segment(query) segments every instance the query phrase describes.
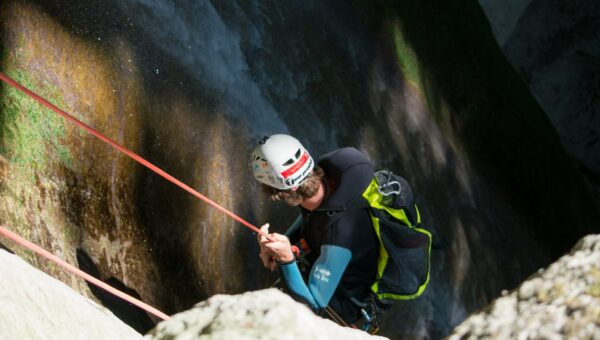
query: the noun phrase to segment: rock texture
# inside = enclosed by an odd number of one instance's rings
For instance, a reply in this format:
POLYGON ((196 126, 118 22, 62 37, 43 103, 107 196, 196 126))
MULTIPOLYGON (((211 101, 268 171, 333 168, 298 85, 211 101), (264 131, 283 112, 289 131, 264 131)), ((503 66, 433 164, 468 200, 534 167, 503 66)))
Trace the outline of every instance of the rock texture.
POLYGON ((149 340, 218 339, 385 339, 378 336, 371 336, 359 330, 341 327, 329 320, 323 319, 315 315, 306 307, 294 301, 288 296, 276 289, 267 289, 233 296, 229 295, 216 295, 207 300, 197 304, 193 309, 177 314, 170 320, 162 322, 144 338, 149 340))
POLYGON ((524 282, 514 291, 498 299, 483 312, 473 315, 456 328, 450 339, 479 339, 483 338, 504 339, 600 339, 600 235, 589 235, 582 239, 573 249, 570 254, 564 256, 556 262, 524 282))
MULTIPOLYGON (((496 45, 483 14, 475 0, 446 2, 431 0, 387 1, 223 1, 111 0, 107 1, 5 0, 0 3, 0 66, 2 71, 227 208, 256 225, 269 222, 281 233, 298 212, 273 203, 261 195, 247 166, 249 152, 262 135, 287 131, 300 139, 316 157, 343 145, 359 147, 379 166, 404 174, 418 194, 423 220, 437 226, 451 245, 433 253, 431 283, 425 296, 393 309, 381 330, 391 338, 441 338, 472 312, 488 304, 502 289, 513 288, 526 277, 565 252, 593 226, 600 225, 600 209, 594 207, 546 117, 496 45)), ((255 237, 238 223, 52 114, 18 92, 0 85, 0 223, 85 270, 137 292, 141 299, 172 315, 214 294, 233 294, 268 287, 277 277, 261 267, 255 237)), ((33 256, 27 261, 91 297, 95 292, 78 280, 72 280, 33 256)), ((5 244, 27 260, 29 253, 5 244)))
POLYGON ((484 11, 490 22, 491 27, 497 42, 501 47, 505 44, 515 30, 520 18, 531 2, 533 0, 506 0, 502 1, 494 0, 478 0, 479 3, 484 11))
POLYGON ((18 257, 0 249, 0 339, 105 339, 109 340, 118 339, 126 340, 142 339, 141 335, 122 322, 106 309, 79 294, 63 283, 37 270, 18 257))
MULTIPOLYGON (((531 91, 550 118, 568 152, 595 175, 596 181, 600 176, 600 91, 599 72, 600 62, 600 3, 596 1, 577 0, 573 1, 547 0, 509 1, 479 0, 490 21, 492 28, 500 46, 507 57, 530 87, 531 91)), ((600 187, 597 182, 596 188, 600 191, 600 187)))

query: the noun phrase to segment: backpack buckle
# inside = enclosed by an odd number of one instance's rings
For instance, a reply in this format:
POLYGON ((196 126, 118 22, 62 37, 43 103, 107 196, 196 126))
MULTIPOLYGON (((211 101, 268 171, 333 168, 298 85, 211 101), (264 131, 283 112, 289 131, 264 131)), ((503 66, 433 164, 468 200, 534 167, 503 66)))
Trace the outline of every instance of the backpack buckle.
POLYGON ((401 183, 395 180, 392 180, 392 172, 390 171, 382 171, 382 175, 387 177, 384 184, 379 185, 377 189, 380 194, 386 197, 388 196, 395 195, 399 195, 402 191, 402 187, 401 183), (397 186, 397 190, 393 190, 393 186, 397 186))
POLYGON ((397 181, 392 181, 382 185, 380 185, 377 190, 382 195, 388 197, 386 196, 394 195, 398 195, 402 192, 402 188, 401 184, 397 181), (390 188, 395 185, 397 185, 398 190, 395 190, 387 191, 387 188, 390 188))

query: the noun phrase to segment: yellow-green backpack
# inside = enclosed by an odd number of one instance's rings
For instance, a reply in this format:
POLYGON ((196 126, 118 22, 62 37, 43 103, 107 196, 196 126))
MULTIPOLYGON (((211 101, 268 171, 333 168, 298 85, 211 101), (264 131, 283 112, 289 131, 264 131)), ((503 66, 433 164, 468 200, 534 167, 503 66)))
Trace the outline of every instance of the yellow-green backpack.
POLYGON ((380 170, 374 173, 374 178, 362 195, 368 203, 373 226, 379 242, 379 250, 377 274, 376 280, 370 288, 382 302, 390 302, 394 300, 407 300, 419 297, 427 287, 430 275, 430 258, 432 242, 432 234, 421 226, 421 217, 414 200, 411 188, 405 179, 387 170, 380 170))

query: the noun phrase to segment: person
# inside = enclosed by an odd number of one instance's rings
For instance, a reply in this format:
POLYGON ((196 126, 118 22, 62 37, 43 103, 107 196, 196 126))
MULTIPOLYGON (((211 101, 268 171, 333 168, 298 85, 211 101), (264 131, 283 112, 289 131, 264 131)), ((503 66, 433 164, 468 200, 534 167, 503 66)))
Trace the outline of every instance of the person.
POLYGON ((251 165, 253 174, 273 200, 283 201, 292 206, 299 206, 301 214, 285 234, 269 233, 269 224, 262 225, 261 230, 270 236, 258 235, 260 250, 259 256, 265 267, 271 270, 279 269, 288 289, 299 299, 312 307, 314 311, 345 325, 357 325, 364 315, 365 300, 373 303, 370 287, 376 277, 378 252, 378 241, 367 209, 350 209, 355 203, 362 199, 361 195, 373 178, 374 167, 364 154, 352 147, 345 147, 326 154, 319 159, 316 167, 311 156, 298 140, 289 135, 277 134, 262 139, 252 152, 251 165), (299 242, 309 269, 305 282, 291 244, 299 242))

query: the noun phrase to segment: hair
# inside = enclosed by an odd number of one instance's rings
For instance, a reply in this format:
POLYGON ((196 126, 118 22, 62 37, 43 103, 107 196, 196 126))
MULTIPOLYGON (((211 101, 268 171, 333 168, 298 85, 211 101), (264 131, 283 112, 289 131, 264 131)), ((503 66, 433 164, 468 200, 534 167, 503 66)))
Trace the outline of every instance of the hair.
POLYGON ((303 199, 312 197, 316 194, 324 176, 324 172, 322 168, 316 167, 308 177, 300 184, 296 190, 287 189, 285 190, 277 189, 261 183, 261 187, 263 192, 270 196, 273 201, 283 201, 292 206, 296 206, 300 204, 303 199))

